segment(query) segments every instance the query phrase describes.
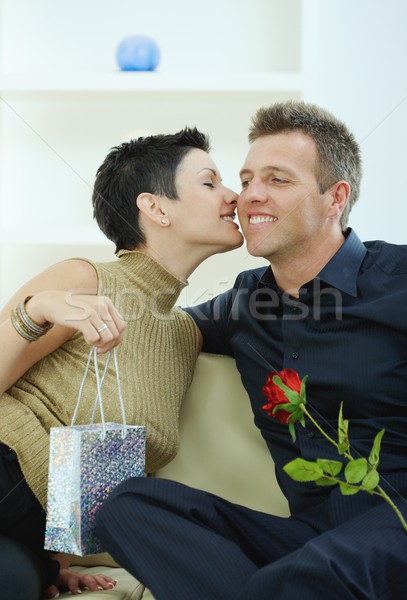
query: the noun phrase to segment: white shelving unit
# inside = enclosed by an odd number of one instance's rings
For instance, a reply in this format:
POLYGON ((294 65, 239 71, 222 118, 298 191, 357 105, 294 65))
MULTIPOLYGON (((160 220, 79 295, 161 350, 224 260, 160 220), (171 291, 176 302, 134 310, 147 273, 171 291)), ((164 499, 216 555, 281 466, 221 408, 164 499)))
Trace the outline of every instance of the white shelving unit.
POLYGON ((113 71, 97 73, 77 73, 52 74, 46 73, 42 74, 22 73, 4 74, 0 76, 0 89, 4 94, 17 93, 54 93, 85 92, 106 93, 129 92, 134 93, 151 92, 182 93, 209 92, 217 93, 226 92, 244 94, 252 92, 290 92, 297 93, 302 87, 301 77, 300 73, 289 73, 285 72, 273 73, 217 73, 209 72, 203 76, 194 72, 188 73, 132 72, 113 71))
MULTIPOLYGON (((164 0, 159 0, 155 9, 126 0, 102 3, 92 0, 56 4, 50 0, 37 0, 35 11, 29 0, 0 0, 0 305, 25 281, 49 264, 68 257, 82 255, 98 260, 112 260, 114 246, 104 238, 93 221, 90 199, 95 172, 110 148, 134 136, 175 131, 187 125, 196 126, 210 135, 214 156, 227 186, 239 189, 238 173, 247 149, 247 132, 251 116, 258 107, 275 101, 301 97, 301 0, 252 0, 244 3, 207 1, 198 26, 188 0, 176 0, 170 5, 164 0), (162 60, 157 71, 149 73, 119 72, 114 62, 114 47, 125 34, 148 32, 160 42, 162 60)), ((238 271, 260 264, 241 250, 209 260, 191 277, 190 284, 180 301, 191 304, 206 299, 231 285, 238 271)))

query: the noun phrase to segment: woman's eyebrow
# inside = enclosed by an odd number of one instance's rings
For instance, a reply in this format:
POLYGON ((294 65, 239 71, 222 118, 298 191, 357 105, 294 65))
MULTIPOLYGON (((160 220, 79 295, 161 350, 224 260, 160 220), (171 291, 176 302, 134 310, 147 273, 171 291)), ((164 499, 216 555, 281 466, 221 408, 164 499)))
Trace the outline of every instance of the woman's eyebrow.
POLYGON ((216 177, 217 175, 217 174, 215 170, 209 167, 205 167, 201 169, 197 172, 199 173, 206 170, 211 171, 216 177))

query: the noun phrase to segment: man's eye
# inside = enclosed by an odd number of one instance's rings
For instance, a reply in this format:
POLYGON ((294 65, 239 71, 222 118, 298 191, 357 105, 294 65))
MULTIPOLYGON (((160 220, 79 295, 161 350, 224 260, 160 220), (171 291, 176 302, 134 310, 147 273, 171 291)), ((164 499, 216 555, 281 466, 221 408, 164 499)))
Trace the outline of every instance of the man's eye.
POLYGON ((241 182, 242 189, 243 189, 247 187, 248 187, 249 183, 249 181, 247 180, 241 182))
POLYGON ((279 178, 274 178, 273 177, 272 182, 278 184, 283 184, 287 183, 287 180, 279 178))

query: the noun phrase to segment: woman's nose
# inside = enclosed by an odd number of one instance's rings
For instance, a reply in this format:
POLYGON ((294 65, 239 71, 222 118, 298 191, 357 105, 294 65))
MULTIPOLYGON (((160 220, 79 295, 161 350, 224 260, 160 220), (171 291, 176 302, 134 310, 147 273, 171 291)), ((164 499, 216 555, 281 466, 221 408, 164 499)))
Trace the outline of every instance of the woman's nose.
POLYGON ((228 188, 225 188, 224 201, 228 204, 237 204, 237 201, 239 197, 237 193, 232 190, 228 188))

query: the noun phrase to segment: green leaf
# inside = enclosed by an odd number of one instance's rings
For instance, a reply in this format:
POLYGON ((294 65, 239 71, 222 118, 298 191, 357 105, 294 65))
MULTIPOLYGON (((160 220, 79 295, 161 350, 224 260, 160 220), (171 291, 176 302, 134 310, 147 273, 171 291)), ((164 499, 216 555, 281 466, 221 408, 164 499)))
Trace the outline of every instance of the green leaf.
POLYGON ((289 418, 289 422, 296 423, 300 423, 304 428, 305 426, 305 421, 303 413, 299 410, 297 411, 292 413, 289 418))
POLYGON ((347 434, 348 425, 347 427, 348 421, 343 419, 343 400, 340 404, 340 408, 338 418, 338 428, 343 432, 344 432, 347 434))
POLYGON ((333 460, 321 459, 318 458, 316 462, 318 466, 322 469, 325 474, 335 477, 337 475, 341 472, 343 466, 343 462, 333 460))
POLYGON ((279 376, 274 376, 273 378, 273 382, 282 390, 287 398, 291 404, 297 405, 300 404, 301 400, 299 393, 291 389, 284 384, 279 376))
POLYGON ((298 409, 295 406, 295 411, 293 411, 289 418, 289 422, 295 423, 298 422, 304 422, 305 425, 304 417, 302 411, 298 409))
POLYGON ((340 443, 339 443, 337 447, 337 448, 339 455, 343 455, 347 453, 349 450, 350 446, 348 441, 344 441, 340 443))
POLYGON ((308 461, 301 458, 297 458, 287 464, 283 468, 284 470, 293 480, 301 482, 314 481, 318 479, 323 476, 323 472, 321 468, 314 462, 308 461))
POLYGON ((335 485, 339 482, 335 480, 333 480, 323 476, 319 479, 315 480, 315 484, 319 486, 326 486, 335 485))
POLYGON ((349 421, 343 419, 343 402, 341 402, 339 414, 338 419, 338 452, 342 455, 349 451, 350 446, 349 441, 348 433, 349 421))
POLYGON ((292 404, 288 403, 284 404, 279 404, 274 407, 272 412, 273 414, 279 411, 279 410, 283 410, 291 413, 298 409, 297 408, 297 407, 292 404))
POLYGON ((291 434, 292 440, 294 444, 296 441, 296 433, 294 425, 294 423, 290 422, 289 422, 288 426, 290 434, 291 434))
POLYGON ((360 483, 367 473, 368 468, 368 464, 366 458, 362 458, 350 461, 346 466, 344 471, 346 482, 354 484, 356 483, 360 483))
POLYGON ((342 482, 339 483, 341 493, 344 495, 353 495, 359 492, 361 488, 355 487, 351 487, 346 485, 346 483, 342 482))
POLYGON ((306 383, 308 379, 308 375, 305 375, 301 381, 300 395, 300 399, 303 404, 305 405, 306 403, 306 383))
POLYGON ((380 477, 378 472, 374 469, 370 471, 369 471, 362 481, 362 488, 368 492, 376 488, 379 483, 380 477))
POLYGON ((378 468, 377 467, 379 463, 379 459, 381 446, 381 441, 383 436, 385 432, 385 429, 382 429, 376 434, 371 452, 368 459, 369 464, 374 468, 378 468))

